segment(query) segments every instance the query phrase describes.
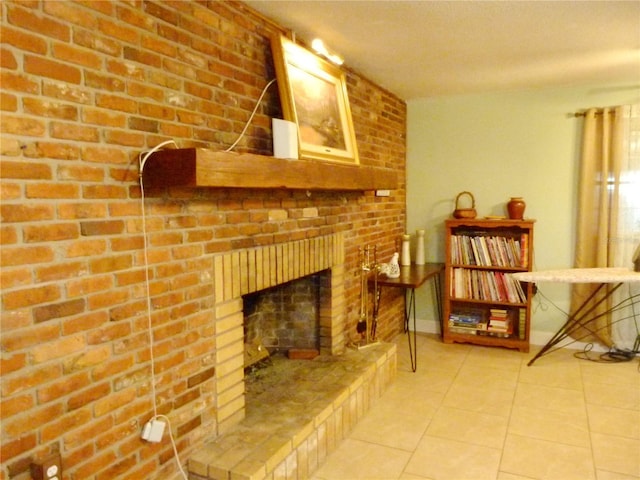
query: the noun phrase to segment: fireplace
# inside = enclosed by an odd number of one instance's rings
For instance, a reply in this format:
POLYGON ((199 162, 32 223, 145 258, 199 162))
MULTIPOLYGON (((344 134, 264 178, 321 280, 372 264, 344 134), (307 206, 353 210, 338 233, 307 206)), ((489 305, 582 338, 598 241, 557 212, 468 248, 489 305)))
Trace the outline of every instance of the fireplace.
POLYGON ((243 296, 245 359, 245 370, 275 354, 283 356, 312 358, 319 353, 319 323, 320 287, 324 276, 328 275, 328 270, 298 279, 283 284, 243 296))
POLYGON ((303 278, 311 278, 317 289, 317 336, 315 342, 320 353, 334 355, 343 353, 345 348, 344 251, 344 241, 340 233, 280 244, 258 247, 219 254, 214 257, 215 321, 215 340, 217 424, 219 433, 223 433, 243 419, 245 415, 244 382, 245 347, 244 308, 243 297, 303 278))

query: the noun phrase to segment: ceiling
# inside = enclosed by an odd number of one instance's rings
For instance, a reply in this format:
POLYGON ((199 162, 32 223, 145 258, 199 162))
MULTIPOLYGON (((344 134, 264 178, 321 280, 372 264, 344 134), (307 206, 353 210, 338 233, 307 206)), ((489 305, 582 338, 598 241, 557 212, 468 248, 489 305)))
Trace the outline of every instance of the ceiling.
POLYGON ((317 36, 345 59, 345 65, 405 100, 446 95, 573 85, 614 84, 640 88, 640 0, 622 1, 539 1, 517 0, 503 1, 369 0, 365 1, 259 0, 245 3, 308 42, 317 36))

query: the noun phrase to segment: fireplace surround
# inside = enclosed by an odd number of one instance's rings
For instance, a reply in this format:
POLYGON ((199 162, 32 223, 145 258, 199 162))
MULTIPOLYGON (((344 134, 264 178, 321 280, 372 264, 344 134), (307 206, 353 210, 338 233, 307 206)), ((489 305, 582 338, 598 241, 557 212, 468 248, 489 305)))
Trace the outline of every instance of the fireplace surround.
POLYGON ((396 344, 381 343, 360 351, 345 347, 345 320, 346 310, 344 290, 345 265, 344 242, 341 232, 325 236, 219 254, 214 257, 214 266, 216 359, 217 363, 215 385, 218 432, 189 458, 190 479, 199 480, 295 478, 300 480, 308 478, 356 425, 373 403, 396 378, 396 344), (242 296, 321 272, 318 276, 318 312, 320 356, 313 360, 286 360, 294 364, 292 370, 287 370, 287 385, 255 396, 246 395, 244 372, 244 320, 242 296), (251 402, 251 408, 246 408, 247 396, 251 402))
POLYGON ((328 274, 322 275, 319 287, 319 347, 322 354, 338 355, 345 351, 344 242, 341 232, 319 237, 223 253, 215 256, 213 277, 215 295, 214 318, 216 333, 216 379, 217 423, 219 433, 223 433, 244 417, 244 318, 242 296, 326 270, 328 274))

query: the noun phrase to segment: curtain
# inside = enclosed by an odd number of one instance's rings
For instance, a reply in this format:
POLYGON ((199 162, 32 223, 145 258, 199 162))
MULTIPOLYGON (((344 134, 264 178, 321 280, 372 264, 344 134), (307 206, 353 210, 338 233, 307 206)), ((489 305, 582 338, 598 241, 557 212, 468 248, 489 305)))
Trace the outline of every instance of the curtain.
MULTIPOLYGON (((622 106, 602 109, 591 109, 586 112, 584 118, 582 152, 579 175, 575 267, 581 268, 602 267, 633 267, 631 260, 633 252, 640 241, 640 162, 638 153, 640 149, 638 106, 622 106)), ((622 286, 609 301, 600 303, 604 292, 593 297, 587 305, 594 307, 594 315, 599 316, 595 321, 573 335, 575 339, 586 341, 596 341, 608 347, 634 340, 635 323, 632 308, 618 309, 612 314, 604 315, 605 311, 616 305, 629 294, 628 287, 622 286)), ((572 287, 571 311, 575 312, 594 292, 597 286, 592 284, 577 284, 572 287)))

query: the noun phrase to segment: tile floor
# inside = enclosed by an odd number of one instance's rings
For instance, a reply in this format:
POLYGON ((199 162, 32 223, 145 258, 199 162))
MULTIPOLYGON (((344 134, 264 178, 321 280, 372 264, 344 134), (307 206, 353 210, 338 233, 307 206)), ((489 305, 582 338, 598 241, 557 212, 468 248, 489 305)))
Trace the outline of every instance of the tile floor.
POLYGON ((398 379, 374 405, 340 446, 315 473, 312 480, 425 480, 519 480, 528 479, 587 480, 617 480, 640 479, 640 379, 639 360, 616 364, 599 364, 574 358, 572 350, 561 350, 541 357, 530 368, 526 365, 533 355, 505 349, 442 344, 437 336, 418 335, 418 372, 411 373, 406 338, 405 334, 398 338, 398 379))

